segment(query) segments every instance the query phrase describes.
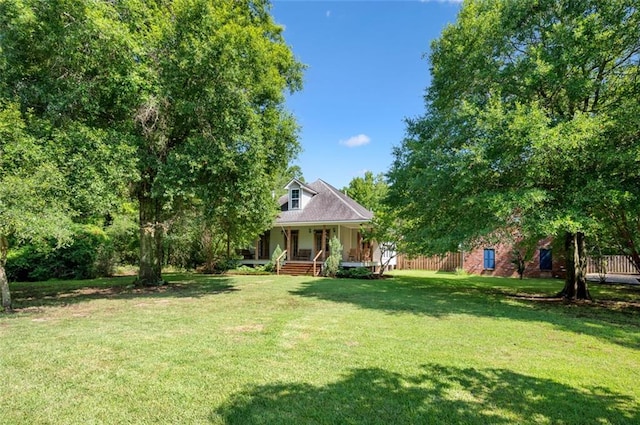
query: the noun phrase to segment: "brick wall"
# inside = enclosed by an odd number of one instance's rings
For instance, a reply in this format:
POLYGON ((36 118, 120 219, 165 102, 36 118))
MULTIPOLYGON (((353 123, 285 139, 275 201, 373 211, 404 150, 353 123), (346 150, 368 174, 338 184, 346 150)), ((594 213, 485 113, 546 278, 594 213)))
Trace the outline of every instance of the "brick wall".
MULTIPOLYGON (((516 266, 512 263, 513 253, 513 244, 498 243, 482 245, 469 252, 465 252, 463 262, 466 273, 492 276, 509 277, 518 277, 516 266), (484 268, 484 248, 491 248, 495 250, 495 267, 492 271, 484 268)), ((552 270, 540 270, 540 248, 550 249, 551 239, 546 239, 539 242, 532 259, 526 263, 524 275, 527 277, 532 277, 537 278, 542 277, 547 278, 551 277, 564 278, 564 259, 561 254, 552 250, 552 270)))

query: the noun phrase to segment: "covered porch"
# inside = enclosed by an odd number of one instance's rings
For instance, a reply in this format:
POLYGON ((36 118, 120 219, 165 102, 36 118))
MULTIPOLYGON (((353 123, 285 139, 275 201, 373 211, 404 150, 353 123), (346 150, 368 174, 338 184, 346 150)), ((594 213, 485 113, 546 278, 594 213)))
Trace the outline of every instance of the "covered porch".
POLYGON ((279 226, 264 233, 255 242, 253 247, 242 252, 243 257, 242 263, 248 265, 262 265, 268 263, 277 246, 287 253, 282 259, 288 262, 317 263, 322 264, 330 254, 329 240, 336 235, 343 247, 341 254, 342 263, 343 267, 374 267, 380 263, 373 260, 374 247, 363 239, 360 229, 360 223, 337 223, 315 224, 310 223, 287 226, 279 226))

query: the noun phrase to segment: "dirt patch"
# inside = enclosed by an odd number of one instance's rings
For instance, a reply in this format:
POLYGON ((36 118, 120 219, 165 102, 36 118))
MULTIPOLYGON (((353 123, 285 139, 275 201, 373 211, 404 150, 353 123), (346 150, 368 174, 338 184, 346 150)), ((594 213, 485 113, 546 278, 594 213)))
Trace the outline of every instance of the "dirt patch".
POLYGON ((560 297, 552 297, 540 295, 522 294, 504 294, 508 298, 527 301, 534 303, 553 305, 560 305, 575 306, 589 308, 599 308, 613 311, 631 313, 640 313, 640 300, 613 300, 607 299, 585 300, 570 300, 560 297))
POLYGON ((83 288, 64 293, 59 293, 54 297, 60 299, 68 298, 72 298, 80 296, 93 296, 97 295, 104 296, 109 296, 122 291, 117 288, 83 288))

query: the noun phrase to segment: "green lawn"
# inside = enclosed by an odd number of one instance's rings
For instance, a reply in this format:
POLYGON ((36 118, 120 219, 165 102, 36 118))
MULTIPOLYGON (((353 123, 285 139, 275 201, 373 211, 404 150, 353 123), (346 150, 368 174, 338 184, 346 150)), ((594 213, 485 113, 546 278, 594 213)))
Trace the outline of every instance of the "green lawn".
POLYGON ((131 278, 11 285, 18 313, 0 316, 0 424, 122 424, 131 423, 302 424, 639 424, 640 416, 640 288, 592 285, 592 293, 600 302, 569 305, 528 296, 553 294, 561 288, 562 281, 500 279, 419 272, 397 272, 392 279, 364 281, 279 276, 236 276, 168 275, 170 286, 140 292, 130 286, 131 278))

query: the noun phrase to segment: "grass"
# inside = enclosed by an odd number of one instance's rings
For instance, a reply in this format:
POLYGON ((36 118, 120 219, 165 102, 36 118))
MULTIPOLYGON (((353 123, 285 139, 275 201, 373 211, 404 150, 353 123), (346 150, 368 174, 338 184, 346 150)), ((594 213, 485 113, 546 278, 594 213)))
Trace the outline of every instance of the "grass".
POLYGON ((168 274, 169 286, 141 291, 130 286, 131 278, 11 284, 17 313, 0 317, 0 382, 4 383, 0 400, 0 424, 143 424, 150 423, 259 424, 632 424, 640 422, 640 287, 591 285, 597 303, 565 304, 536 297, 559 291, 561 281, 504 279, 421 272, 396 272, 392 279, 367 281, 281 276, 210 276, 187 274, 168 274))

